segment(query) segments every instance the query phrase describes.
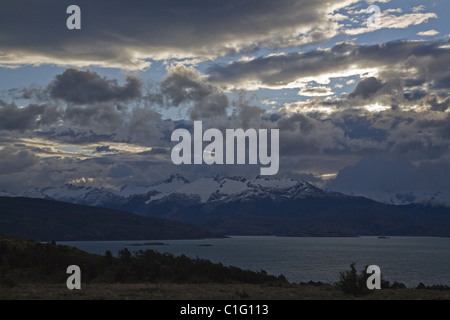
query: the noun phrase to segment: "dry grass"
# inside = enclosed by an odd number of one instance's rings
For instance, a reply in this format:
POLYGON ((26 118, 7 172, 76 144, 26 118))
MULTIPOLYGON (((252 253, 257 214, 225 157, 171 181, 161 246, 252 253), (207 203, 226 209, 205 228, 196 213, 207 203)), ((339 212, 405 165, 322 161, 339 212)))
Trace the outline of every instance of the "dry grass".
POLYGON ((318 287, 305 285, 301 286, 291 285, 278 287, 263 285, 237 284, 143 284, 82 284, 82 290, 76 291, 69 291, 65 285, 39 284, 20 284, 13 288, 0 288, 0 299, 6 300, 247 300, 333 300, 356 299, 391 300, 450 300, 450 291, 421 290, 407 289, 377 291, 365 297, 359 298, 347 296, 330 286, 322 286, 318 287))

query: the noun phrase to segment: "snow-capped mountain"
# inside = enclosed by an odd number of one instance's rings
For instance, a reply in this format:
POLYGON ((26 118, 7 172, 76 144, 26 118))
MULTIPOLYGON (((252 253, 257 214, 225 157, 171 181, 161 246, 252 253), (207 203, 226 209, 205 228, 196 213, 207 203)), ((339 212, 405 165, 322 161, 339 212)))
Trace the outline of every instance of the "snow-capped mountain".
POLYGON ((136 196, 165 193, 169 192, 187 183, 187 180, 180 176, 173 176, 168 179, 159 183, 147 186, 127 185, 118 190, 109 188, 100 188, 81 186, 76 186, 69 184, 59 187, 51 187, 40 189, 34 189, 14 195, 20 197, 34 198, 55 200, 65 202, 96 206, 109 206, 123 203, 136 196))
POLYGON ((274 179, 258 178, 250 180, 240 177, 227 177, 203 178, 191 182, 179 175, 175 175, 164 181, 146 186, 127 185, 118 190, 113 189, 78 186, 67 184, 59 188, 33 189, 15 196, 33 198, 48 199, 66 202, 96 206, 113 206, 126 203, 135 198, 144 198, 146 206, 156 202, 160 203, 177 199, 185 199, 190 202, 201 203, 243 201, 247 199, 269 198, 276 199, 293 199, 310 195, 321 195, 326 193, 304 181, 298 181, 291 179, 274 179))
MULTIPOLYGON (((216 234, 233 235, 327 236, 386 235, 411 236, 450 236, 450 208, 417 204, 406 206, 397 206, 372 200, 364 197, 347 195, 322 190, 306 182, 289 179, 279 179, 230 177, 203 178, 191 182, 181 176, 173 176, 159 183, 146 186, 127 185, 119 189, 98 188, 68 185, 56 188, 35 189, 15 196, 46 199, 120 210, 151 217, 168 219, 190 224, 216 234)), ((413 197, 404 200, 413 201, 413 197)))
POLYGON ((428 204, 437 205, 450 206, 450 196, 447 192, 434 191, 436 192, 428 191, 405 191, 401 193, 379 192, 361 192, 357 193, 353 192, 345 192, 343 193, 354 196, 359 196, 369 198, 376 201, 388 204, 397 205, 420 204, 428 204))
POLYGON ((146 203, 149 204, 155 201, 170 201, 173 197, 182 198, 189 198, 203 204, 220 201, 222 202, 243 201, 247 199, 268 198, 276 198, 293 199, 297 197, 304 197, 310 195, 320 195, 326 193, 304 181, 298 181, 291 179, 274 179, 258 178, 250 180, 240 177, 217 177, 215 178, 202 178, 190 183, 186 183, 178 188, 150 196, 146 203))
MULTIPOLYGON (((18 194, 0 193, 0 196, 10 197, 15 196, 55 200, 65 202, 87 205, 126 209, 134 212, 146 214, 145 207, 150 207, 156 204, 166 203, 211 204, 252 201, 259 199, 271 199, 277 201, 293 200, 298 198, 332 196, 338 194, 322 190, 306 182, 287 178, 271 179, 260 177, 253 179, 248 179, 241 177, 226 177, 202 178, 191 182, 179 175, 174 175, 166 180, 146 186, 134 185, 126 185, 119 189, 78 186, 67 184, 61 187, 52 187, 40 189, 34 189, 18 194)), ((349 195, 364 197, 387 204, 400 205, 418 203, 444 205, 449 205, 447 194, 440 192, 430 193, 406 192, 401 194, 357 194, 349 193, 349 195)))

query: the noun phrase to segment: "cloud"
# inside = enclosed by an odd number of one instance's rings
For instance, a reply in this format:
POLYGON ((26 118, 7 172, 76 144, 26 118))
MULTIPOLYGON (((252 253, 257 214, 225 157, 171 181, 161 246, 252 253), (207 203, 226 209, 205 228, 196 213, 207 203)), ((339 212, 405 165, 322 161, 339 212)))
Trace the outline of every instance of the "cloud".
POLYGON ((166 144, 169 140, 168 136, 170 131, 173 127, 171 121, 163 122, 161 114, 153 110, 144 108, 134 108, 131 115, 128 125, 128 135, 131 141, 143 143, 145 145, 155 146, 156 145, 164 144, 164 137, 167 137, 166 144))
POLYGON ((369 194, 375 192, 385 192, 389 193, 398 190, 405 190, 405 186, 409 186, 413 185, 415 168, 411 163, 405 160, 394 160, 375 158, 365 158, 354 166, 350 166, 340 170, 335 180, 331 181, 327 186, 332 190, 339 190, 351 194, 356 192, 359 193, 369 194))
POLYGON ((49 97, 48 94, 48 90, 44 89, 39 86, 35 85, 37 84, 33 84, 28 87, 24 88, 17 88, 9 89, 8 91, 8 95, 12 97, 14 99, 24 99, 37 101, 41 102, 46 101, 48 101, 49 97))
POLYGON ((417 13, 425 10, 425 6, 424 5, 420 5, 412 8, 412 12, 417 13))
POLYGON ((0 15, 0 52, 0 65, 13 66, 24 64, 36 65, 46 63, 81 67, 92 65, 130 69, 141 69, 150 67, 148 59, 197 58, 207 59, 238 52, 249 52, 262 47, 287 47, 328 39, 337 33, 338 23, 328 21, 328 15, 359 0, 322 0, 306 1, 272 0, 262 2, 258 0, 240 0, 218 1, 200 0, 188 3, 183 0, 151 1, 142 2, 137 6, 117 0, 112 0, 107 3, 84 0, 77 1, 77 5, 81 8, 81 30, 67 30, 66 25, 68 3, 55 0, 49 0, 43 5, 31 0, 23 0, 19 3, 13 0, 5 0, 0 15), (34 23, 23 23, 29 21, 34 23))
MULTIPOLYGON (((30 32, 29 24, 22 24, 11 18, 19 5, 15 1, 5 0, 4 9, 0 14, 0 66, 48 63, 80 67, 89 65, 145 70, 156 59, 176 59, 161 65, 169 65, 166 76, 154 71, 163 80, 145 92, 139 77, 130 75, 121 81, 103 76, 90 70, 68 69, 43 88, 34 86, 10 91, 12 99, 28 99, 38 102, 24 107, 4 102, 0 102, 1 145, 8 145, 18 137, 22 139, 12 153, 18 157, 21 151, 29 163, 2 176, 0 186, 29 186, 58 185, 73 181, 105 187, 119 187, 127 183, 143 183, 163 179, 175 172, 194 178, 207 175, 256 175, 260 168, 222 166, 175 167, 170 160, 170 134, 177 127, 191 128, 193 120, 203 120, 205 128, 280 128, 281 176, 297 176, 318 183, 363 159, 396 158, 397 162, 384 162, 388 172, 378 185, 385 186, 392 170, 403 165, 403 171, 391 176, 406 179, 427 163, 445 163, 450 149, 449 103, 450 75, 447 66, 450 62, 450 48, 447 41, 398 41, 363 45, 344 41, 326 49, 327 42, 320 47, 295 49, 302 45, 327 40, 341 33, 368 32, 366 28, 345 30, 364 25, 351 11, 365 5, 363 1, 341 0, 298 1, 278 0, 215 1, 201 0, 190 3, 180 0, 141 3, 139 10, 118 0, 110 0, 104 9, 98 2, 79 0, 82 11, 82 31, 65 30, 65 6, 50 0, 40 7, 28 0, 21 2, 23 21, 41 21, 41 26, 30 32), (289 101, 276 115, 266 111, 259 103, 279 106, 281 101, 289 101), (167 119, 176 112, 187 114, 186 120, 174 121, 167 119), (261 89, 296 89, 276 92, 268 90, 248 94, 244 91, 261 89), (300 96, 297 102, 291 100, 297 91, 300 96), (32 146, 24 137, 35 140, 32 146), (335 94, 332 88, 343 87, 335 94)), ((402 28, 423 23, 437 15, 416 10, 409 15, 398 9, 383 10, 383 28, 402 28)), ((343 170, 336 181, 343 190, 357 179, 358 169, 343 170)), ((376 163, 358 164, 363 170, 376 170, 376 163)), ((401 189, 408 179, 393 186, 401 189)), ((366 3, 385 3, 390 1, 366 1, 366 3)), ((418 35, 432 35, 430 30, 418 35)))
POLYGON ((114 104, 102 103, 104 104, 96 104, 85 106, 71 106, 67 108, 64 114, 64 120, 68 126, 71 126, 83 128, 89 128, 92 132, 101 133, 113 133, 119 131, 124 126, 125 116, 114 104))
POLYGON ((149 154, 150 155, 166 155, 170 154, 170 149, 168 148, 153 147, 150 151, 142 153, 141 154, 145 155, 149 154))
POLYGON ((37 164, 39 160, 31 151, 24 149, 7 146, 0 150, 0 175, 19 173, 37 164))
POLYGON ((309 87, 301 88, 301 89, 298 94, 298 95, 305 96, 311 96, 309 97, 318 96, 328 96, 334 94, 330 87, 318 86, 320 87, 309 87))
POLYGON ((0 130, 15 131, 24 132, 27 130, 31 130, 36 129, 42 126, 51 125, 56 123, 61 115, 61 113, 56 106, 48 104, 31 104, 26 107, 20 107, 14 104, 8 104, 0 100, 0 130))
POLYGON ((423 32, 418 32, 417 35, 422 36, 434 36, 439 34, 440 33, 436 30, 432 29, 433 30, 421 31, 423 32))
MULTIPOLYGON (((336 108, 331 112, 321 112, 319 108, 324 108, 329 104, 341 104, 351 105, 352 100, 336 101, 308 101, 301 104, 293 111, 288 109, 277 122, 280 132, 280 146, 282 155, 287 156, 296 154, 300 156, 311 155, 334 156, 336 159, 351 155, 361 158, 371 155, 384 156, 396 156, 418 163, 431 160, 446 159, 450 150, 450 130, 448 113, 441 112, 449 107, 449 100, 436 97, 432 98, 421 99, 420 103, 427 104, 427 108, 422 107, 421 111, 412 109, 408 111, 393 107, 374 112, 361 107, 345 108, 336 108)), ((357 99, 356 105, 360 105, 363 100, 357 99)))
POLYGON ((126 84, 123 86, 119 86, 117 80, 112 79, 103 78, 95 72, 89 70, 85 71, 73 69, 67 69, 61 74, 56 76, 56 78, 49 86, 49 90, 51 97, 63 100, 70 103, 81 104, 115 101, 127 101, 139 98, 141 95, 141 82, 138 78, 130 76, 126 78, 126 84))
POLYGON ((365 99, 366 99, 373 95, 374 94, 383 87, 383 85, 379 80, 374 77, 369 77, 360 81, 353 92, 349 95, 351 98, 356 97, 361 97, 365 99))
POLYGON ((116 152, 118 151, 114 149, 109 146, 97 146, 95 152, 96 153, 107 153, 116 152))
POLYGON ((341 170, 335 179, 329 182, 327 186, 330 190, 344 192, 348 194, 352 194, 368 196, 376 199, 390 197, 400 200, 406 195, 410 194, 411 200, 416 200, 414 194, 419 195, 423 193, 432 194, 438 192, 446 192, 450 191, 450 166, 448 161, 426 162, 414 166, 410 161, 399 158, 365 158, 353 166, 349 166, 341 170))
MULTIPOLYGON (((357 76, 364 78, 375 77, 384 83, 388 82, 392 86, 396 80, 399 86, 411 84, 413 80, 423 85, 436 83, 435 88, 440 89, 449 88, 445 77, 449 76, 448 70, 441 66, 450 64, 450 48, 443 46, 447 42, 439 41, 435 42, 415 41, 394 41, 375 45, 357 45, 350 43, 340 43, 331 48, 313 50, 306 52, 256 58, 248 61, 237 61, 224 65, 216 64, 210 67, 207 72, 209 80, 214 83, 232 88, 254 89, 263 88, 300 88, 306 90, 312 81, 316 81, 319 85, 328 83, 334 78, 357 76)), ((378 84, 371 79, 376 88, 380 89, 378 84)), ((440 94, 448 94, 443 89, 440 94)), ((366 90, 370 90, 370 84, 366 90)), ((357 92, 363 88, 359 87, 357 92)))
POLYGON ((109 169, 108 174, 109 177, 117 179, 129 177, 132 177, 134 174, 135 173, 132 167, 129 166, 124 164, 118 164, 109 169))
POLYGON ((440 102, 437 97, 434 96, 427 100, 427 103, 431 106, 431 110, 434 111, 439 111, 443 112, 447 111, 450 107, 450 98, 448 98, 440 102))
POLYGON ((388 3, 392 0, 367 0, 365 1, 369 4, 382 3, 388 3))
POLYGON ((161 84, 161 94, 166 97, 168 106, 173 106, 177 107, 181 104, 186 104, 193 103, 193 106, 190 110, 191 119, 197 120, 198 119, 215 117, 225 115, 229 103, 226 95, 213 85, 209 83, 194 69, 180 65, 168 69, 168 74, 161 84))
POLYGON ((300 114, 295 114, 281 118, 277 123, 277 126, 280 130, 280 153, 285 156, 290 155, 322 154, 327 152, 327 150, 338 150, 342 148, 346 139, 344 131, 329 121, 321 121, 312 117, 300 114))
POLYGON ((411 26, 419 25, 427 22, 431 19, 438 19, 438 14, 430 12, 428 13, 421 13, 418 11, 411 13, 399 15, 395 15, 390 13, 402 13, 402 11, 399 7, 399 9, 392 9, 382 10, 378 19, 379 23, 376 28, 371 28, 367 27, 367 19, 370 15, 367 10, 363 10, 358 14, 365 13, 365 16, 362 18, 360 23, 361 27, 356 28, 341 26, 342 32, 349 35, 357 35, 366 33, 373 32, 380 29, 405 29, 411 26))

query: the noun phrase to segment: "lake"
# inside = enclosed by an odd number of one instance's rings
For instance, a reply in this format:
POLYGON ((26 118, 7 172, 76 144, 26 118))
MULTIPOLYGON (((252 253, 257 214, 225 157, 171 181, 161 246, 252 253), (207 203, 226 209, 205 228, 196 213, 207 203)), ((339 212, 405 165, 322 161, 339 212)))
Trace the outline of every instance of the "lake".
POLYGON ((342 238, 297 238, 275 237, 236 237, 223 239, 140 241, 97 241, 75 242, 57 242, 61 244, 75 247, 91 253, 104 254, 108 249, 116 256, 118 252, 125 247, 132 251, 151 249, 160 252, 167 252, 176 255, 184 254, 192 258, 201 258, 254 271, 263 270, 275 275, 283 274, 291 282, 321 281, 327 283, 333 283, 338 280, 340 271, 348 270, 351 263, 355 262, 359 271, 367 265, 378 265, 381 269, 383 278, 391 282, 398 281, 403 283, 410 287, 415 287, 421 282, 427 285, 440 284, 450 285, 450 238, 393 237, 385 239, 374 237, 342 238), (153 245, 133 246, 133 244, 143 244, 147 242, 153 245), (160 242, 165 245, 155 245, 154 242, 160 242))

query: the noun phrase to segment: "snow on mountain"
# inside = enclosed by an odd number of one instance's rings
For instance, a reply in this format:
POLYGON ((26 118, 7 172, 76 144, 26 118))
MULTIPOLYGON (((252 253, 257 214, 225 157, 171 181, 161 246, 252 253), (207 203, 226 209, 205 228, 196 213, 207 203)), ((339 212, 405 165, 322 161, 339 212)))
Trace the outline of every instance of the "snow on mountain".
POLYGON ((187 200, 194 203, 205 203, 217 201, 242 201, 247 199, 268 198, 288 198, 301 197, 309 195, 318 195, 324 192, 306 182, 289 179, 268 179, 259 177, 255 179, 248 180, 242 177, 227 177, 203 178, 190 182, 181 176, 175 175, 164 181, 147 186, 127 185, 118 190, 105 188, 98 188, 82 186, 76 186, 68 184, 58 188, 33 189, 15 196, 46 199, 97 206, 125 203, 136 197, 147 197, 146 204, 156 201, 170 201, 174 199, 178 201, 187 200))
POLYGON ((56 188, 51 187, 42 189, 33 189, 29 191, 18 194, 16 196, 32 198, 47 199, 56 200, 64 202, 83 204, 95 206, 100 205, 116 197, 114 190, 110 189, 102 188, 101 189, 97 188, 80 186, 76 186, 69 184, 56 188))
MULTIPOLYGON (((153 202, 168 202, 173 201, 206 204, 204 203, 241 201, 267 198, 276 199, 297 199, 311 196, 315 197, 334 194, 322 190, 304 181, 298 181, 287 178, 271 179, 260 177, 253 179, 248 179, 241 177, 226 177, 204 178, 191 182, 179 175, 175 175, 164 181, 150 185, 143 186, 135 185, 126 185, 120 189, 98 188, 82 186, 76 186, 69 184, 57 188, 53 187, 41 189, 34 189, 18 194, 12 194, 0 191, 0 196, 9 197, 13 196, 56 200, 66 202, 97 206, 123 205, 136 198, 145 205, 149 205, 153 202)), ((430 203, 450 206, 449 195, 441 192, 405 192, 401 194, 349 194, 367 197, 377 201, 396 205, 418 203, 430 203)))
POLYGON ((147 186, 143 186, 127 185, 120 189, 120 191, 114 192, 119 196, 127 198, 132 196, 150 194, 148 193, 166 194, 171 192, 178 188, 189 183, 190 182, 180 175, 173 175, 168 179, 164 181, 147 186))
POLYGON ((151 191, 151 187, 146 186, 126 185, 119 190, 114 190, 114 194, 121 197, 125 197, 125 198, 137 195, 144 194, 145 194, 151 191))
POLYGON ((92 206, 101 205, 110 201, 124 201, 134 196, 145 195, 151 193, 157 194, 170 192, 189 182, 181 176, 172 176, 169 179, 159 183, 148 186, 127 185, 118 190, 107 188, 100 188, 81 186, 76 186, 69 184, 67 184, 61 187, 50 187, 42 189, 35 188, 25 192, 14 195, 7 195, 9 196, 13 196, 44 199, 48 199, 81 204, 94 205, 92 206))
POLYGON ((405 192, 393 194, 388 192, 384 193, 381 192, 368 194, 366 193, 349 193, 350 195, 361 196, 369 198, 376 201, 386 203, 386 204, 401 205, 413 204, 415 203, 426 204, 439 205, 450 206, 450 195, 447 193, 436 191, 437 192, 419 191, 405 191, 405 192))
POLYGON ((216 201, 231 201, 242 200, 261 197, 283 197, 288 198, 293 197, 305 192, 311 195, 317 195, 323 193, 322 191, 305 182, 301 182, 290 179, 273 179, 257 178, 253 180, 247 180, 241 177, 232 177, 218 178, 203 178, 184 185, 177 189, 151 196, 146 203, 149 204, 154 201, 161 200, 169 200, 175 196, 178 198, 188 198, 193 199, 198 198, 200 203, 204 203, 216 201))
POLYGON ((258 186, 263 188, 284 189, 288 189, 293 187, 297 185, 299 182, 292 179, 275 179, 271 180, 264 178, 256 178, 251 184, 255 186, 258 186))
POLYGON ((203 178, 195 181, 189 184, 180 187, 172 192, 173 193, 189 195, 199 196, 202 203, 207 202, 212 193, 217 187, 217 182, 212 179, 203 178))

